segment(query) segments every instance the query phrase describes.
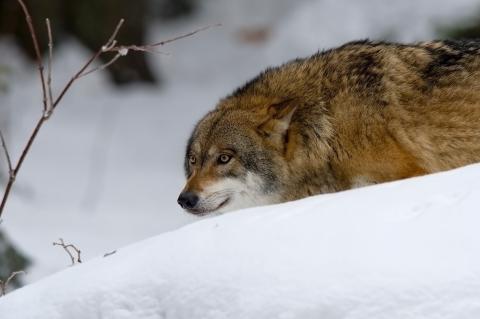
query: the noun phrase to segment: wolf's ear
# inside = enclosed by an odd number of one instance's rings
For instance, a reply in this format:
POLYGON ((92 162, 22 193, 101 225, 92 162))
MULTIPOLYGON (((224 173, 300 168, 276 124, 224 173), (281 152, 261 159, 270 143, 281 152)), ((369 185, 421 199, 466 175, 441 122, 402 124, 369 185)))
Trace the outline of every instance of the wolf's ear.
POLYGON ((280 138, 284 137, 290 125, 292 117, 295 112, 297 108, 294 100, 290 99, 283 102, 278 103, 270 105, 266 109, 266 119, 258 128, 261 132, 268 136, 280 138))

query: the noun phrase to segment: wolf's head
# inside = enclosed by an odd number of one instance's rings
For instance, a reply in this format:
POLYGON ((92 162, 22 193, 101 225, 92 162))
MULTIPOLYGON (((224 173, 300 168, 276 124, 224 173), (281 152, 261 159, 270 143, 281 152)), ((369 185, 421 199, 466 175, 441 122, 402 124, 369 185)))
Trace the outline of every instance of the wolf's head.
POLYGON ((289 127, 296 108, 293 100, 284 101, 257 97, 253 100, 228 99, 224 101, 213 111, 207 114, 197 125, 188 142, 185 159, 185 171, 187 178, 187 182, 178 199, 178 203, 188 212, 198 215, 223 212, 235 209, 280 202, 279 193, 282 183, 282 176, 288 174, 285 156, 289 137, 289 127))

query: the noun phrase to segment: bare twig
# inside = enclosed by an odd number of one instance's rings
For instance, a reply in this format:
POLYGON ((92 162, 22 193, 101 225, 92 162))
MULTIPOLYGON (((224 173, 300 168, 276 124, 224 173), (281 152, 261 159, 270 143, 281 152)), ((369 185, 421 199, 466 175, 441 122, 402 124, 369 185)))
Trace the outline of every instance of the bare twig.
POLYGON ((114 250, 113 251, 105 253, 103 257, 104 257, 104 258, 112 255, 116 253, 118 251, 114 250))
POLYGON ((123 24, 125 20, 122 17, 118 23, 113 33, 106 44, 101 48, 103 52, 109 51, 111 47, 115 46, 116 42, 116 36, 118 35, 119 31, 123 24))
POLYGON ((16 271, 11 273, 9 277, 7 278, 5 282, 1 280, 0 281, 0 296, 4 296, 6 293, 6 291, 10 283, 17 275, 22 274, 26 274, 26 272, 21 270, 22 271, 16 271))
POLYGON ((197 33, 202 32, 213 27, 218 27, 222 25, 220 24, 214 24, 216 25, 211 25, 205 26, 201 28, 195 30, 179 36, 168 39, 163 41, 148 45, 147 46, 151 47, 162 46, 169 43, 182 39, 195 35, 197 33))
POLYGON ((16 176, 21 167, 26 156, 41 127, 47 119, 47 118, 42 115, 42 117, 38 121, 21 155, 15 167, 10 175, 10 178, 5 189, 4 194, 2 200, 0 204, 0 218, 4 209, 12 187, 14 182, 15 182, 16 176))
MULTIPOLYGON (((46 85, 44 77, 44 69, 42 61, 42 57, 36 34, 36 31, 33 24, 31 16, 28 9, 23 0, 17 0, 21 7, 22 7, 32 40, 33 45, 37 62, 37 66, 39 71, 39 77, 40 75, 43 97, 43 104, 44 112, 47 111, 47 96, 46 85)), ((1 215, 1 209, 0 212, 1 215)))
POLYGON ((165 40, 151 44, 139 45, 130 45, 116 46, 112 47, 109 51, 113 51, 120 52, 123 50, 128 50, 146 52, 159 53, 163 53, 154 50, 155 47, 162 46, 166 44, 186 38, 194 35, 200 32, 202 32, 213 27, 218 27, 222 24, 216 24, 214 25, 208 25, 182 35, 178 36, 165 40))
POLYGON ((26 157, 42 126, 51 116, 54 111, 74 82, 81 77, 92 73, 98 70, 105 69, 119 59, 119 58, 128 54, 129 50, 137 51, 152 52, 158 53, 153 48, 160 46, 188 37, 212 27, 213 26, 207 26, 185 34, 166 40, 152 44, 140 46, 135 45, 125 46, 117 46, 117 42, 116 38, 124 22, 124 19, 120 19, 108 41, 96 52, 86 62, 70 79, 63 88, 55 99, 52 94, 51 83, 53 40, 49 18, 46 22, 49 43, 48 70, 47 81, 45 81, 43 64, 35 29, 32 20, 30 13, 23 0, 17 0, 24 13, 34 47, 41 84, 43 99, 43 111, 42 115, 38 120, 15 166, 13 166, 5 144, 2 137, 2 144, 4 152, 7 156, 9 163, 10 177, 6 186, 0 205, 0 219, 1 217, 16 177, 26 157), (110 60, 106 63, 98 67, 88 70, 92 63, 96 61, 102 54, 107 52, 116 52, 117 54, 110 60))
POLYGON ((106 68, 112 64, 123 55, 119 53, 117 53, 111 60, 106 63, 99 66, 83 73, 80 76, 79 74, 79 78, 90 74, 99 70, 102 70, 106 68))
POLYGON ((53 103, 53 97, 51 83, 52 82, 51 75, 52 68, 53 48, 53 39, 51 29, 50 21, 47 17, 46 22, 48 37, 48 46, 49 50, 48 59, 48 66, 47 81, 46 86, 48 93, 48 99, 46 112, 45 116, 49 117, 51 115, 53 103))
POLYGON ((2 146, 7 162, 8 166, 9 176, 12 177, 13 170, 12 165, 11 159, 6 142, 2 131, 0 128, 0 137, 2 146))
POLYGON ((71 244, 65 244, 64 240, 61 238, 59 238, 59 242, 53 242, 54 247, 55 246, 60 246, 66 251, 70 258, 73 266, 76 263, 82 263, 81 256, 81 252, 75 245, 71 244), (76 258, 75 259, 74 253, 76 254, 76 258))
POLYGON ((57 106, 71 86, 74 82, 82 76, 82 75, 94 61, 98 59, 102 53, 107 52, 104 50, 108 49, 116 44, 115 38, 124 22, 124 19, 120 19, 120 20, 111 36, 105 45, 104 45, 94 54, 91 57, 80 69, 67 83, 59 95, 53 103, 52 112, 57 106))
MULTIPOLYGON (((108 67, 120 58, 120 57, 125 56, 129 53, 130 50, 135 51, 146 52, 160 54, 165 54, 164 52, 156 51, 155 48, 184 38, 189 37, 213 27, 221 26, 221 24, 214 25, 209 25, 179 36, 159 42, 151 44, 139 45, 126 45, 116 46, 116 41, 111 37, 109 41, 106 45, 102 46, 102 52, 118 52, 108 62, 90 70, 82 73, 77 77, 82 77, 90 74, 97 71, 102 70, 108 67)), ((118 24, 115 33, 120 29, 121 23, 118 24)), ((124 20, 122 18, 121 22, 124 20)))
MULTIPOLYGON (((94 54, 85 64, 70 80, 65 86, 58 97, 54 100, 52 96, 50 107, 47 104, 47 90, 43 70, 43 66, 39 49, 36 35, 28 9, 22 0, 17 0, 22 7, 31 33, 37 55, 37 63, 40 71, 40 75, 42 86, 42 90, 44 98, 44 112, 37 122, 19 158, 17 163, 11 172, 9 180, 6 186, 0 206, 0 218, 4 210, 5 206, 19 170, 20 170, 25 159, 33 143, 37 136, 40 129, 43 125, 50 117, 54 110, 71 86, 80 76, 103 52, 103 47, 94 54)), ((116 42, 114 39, 123 23, 123 19, 121 19, 112 35, 107 43, 107 47, 113 46, 116 42)))

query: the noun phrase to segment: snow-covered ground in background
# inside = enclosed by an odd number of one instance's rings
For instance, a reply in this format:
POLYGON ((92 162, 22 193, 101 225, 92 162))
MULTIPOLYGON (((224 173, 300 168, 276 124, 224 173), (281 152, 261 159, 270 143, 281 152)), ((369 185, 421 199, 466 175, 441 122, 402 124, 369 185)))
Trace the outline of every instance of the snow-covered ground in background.
POLYGON ((198 222, 118 250, 115 254, 72 267, 0 298, 1 319, 131 319, 253 319, 291 318, 312 319, 339 319, 344 318, 367 319, 467 319, 480 318, 480 235, 479 229, 480 168, 480 164, 448 172, 333 194, 322 195, 280 205, 243 210, 198 222))
MULTIPOLYGON (((171 24, 153 26, 149 37, 152 41, 167 38, 208 24, 223 23, 223 27, 212 29, 164 48, 172 56, 148 56, 165 81, 162 87, 136 87, 118 90, 110 86, 101 72, 78 81, 66 97, 51 120, 42 130, 21 171, 13 194, 7 206, 1 227, 35 263, 26 278, 30 282, 66 267, 70 261, 63 251, 50 243, 61 237, 81 248, 85 260, 142 239, 176 228, 196 220, 183 213, 175 201, 184 181, 182 166, 185 142, 195 122, 223 96, 267 66, 361 37, 377 38, 385 36, 406 41, 433 38, 433 25, 443 25, 474 12, 478 5, 477 0, 450 0, 385 1, 377 0, 267 1, 211 0, 202 2, 204 8, 196 17, 171 24), (239 42, 236 34, 240 28, 271 27, 271 36, 265 44, 251 45, 239 42)), ((0 64, 10 66, 10 87, 7 95, 0 95, 2 107, 6 106, 10 109, 9 145, 17 156, 40 112, 41 102, 39 83, 33 67, 26 67, 20 54, 6 40, 0 44, 0 64)), ((138 247, 156 247, 151 253, 152 263, 163 267, 156 276, 169 271, 161 260, 176 257, 182 274, 188 271, 188 265, 182 266, 182 250, 175 254, 176 243, 166 250, 166 242, 192 230, 192 236, 209 236, 198 233, 217 222, 211 220, 150 241, 138 247)), ((58 89, 90 55, 73 41, 57 47, 54 60, 54 87, 58 89)), ((283 218, 291 223, 296 219, 288 219, 284 208, 278 208, 280 215, 275 217, 277 209, 269 208, 245 213, 248 217, 240 222, 245 230, 258 213, 260 221, 270 216, 272 224, 283 218)), ((68 270, 63 276, 107 262, 123 269, 137 265, 121 259, 122 252, 110 259, 99 260, 82 268, 68 270)), ((367 198, 341 202, 347 210, 340 215, 347 219, 350 209, 377 202, 367 198)), ((325 199, 337 196, 333 195, 303 202, 321 209, 325 199)), ((134 277, 151 266, 138 264, 138 268, 126 277, 134 277)), ((386 214, 402 210, 393 205, 383 208, 386 214)), ((217 219, 233 224, 241 215, 217 219)), ((244 262, 238 276, 244 276, 251 266, 244 262)), ((125 250, 126 259, 135 256, 131 250, 125 250)), ((186 247, 193 243, 187 240, 177 243, 186 247)), ((335 243, 328 242, 335 259, 335 243)), ((366 209, 357 214, 377 214, 366 209)), ((87 281, 93 286, 102 286, 92 279, 87 281)), ((270 249, 274 252, 284 248, 273 245, 270 249)), ((364 192, 350 193, 347 198, 355 197, 364 192)), ((202 247, 213 254, 215 247, 202 247)), ((306 216, 307 226, 315 221, 306 216)), ((412 204, 404 198, 400 202, 406 205, 412 204)), ((277 237, 294 235, 280 232, 277 237)), ((239 251, 247 249, 236 244, 239 251)), ((240 307, 243 301, 239 300, 235 307, 240 307)), ((270 232, 271 239, 278 235, 270 232)), ((298 211, 309 209, 298 207, 298 211)))

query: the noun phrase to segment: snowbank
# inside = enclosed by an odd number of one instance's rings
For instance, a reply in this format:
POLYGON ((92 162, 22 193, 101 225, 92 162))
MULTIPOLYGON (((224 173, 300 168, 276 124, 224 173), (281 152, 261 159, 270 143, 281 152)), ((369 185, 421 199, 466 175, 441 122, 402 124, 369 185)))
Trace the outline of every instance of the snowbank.
POLYGON ((250 209, 210 218, 122 249, 110 256, 98 258, 79 266, 75 266, 0 298, 0 315, 1 319, 112 318, 153 318, 191 319, 227 318, 264 319, 281 318, 322 319, 345 318, 365 319, 446 318, 464 319, 480 318, 480 227, 480 164, 434 175, 310 198, 280 205, 250 209))

